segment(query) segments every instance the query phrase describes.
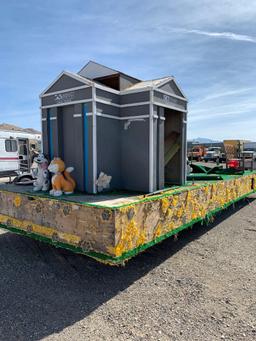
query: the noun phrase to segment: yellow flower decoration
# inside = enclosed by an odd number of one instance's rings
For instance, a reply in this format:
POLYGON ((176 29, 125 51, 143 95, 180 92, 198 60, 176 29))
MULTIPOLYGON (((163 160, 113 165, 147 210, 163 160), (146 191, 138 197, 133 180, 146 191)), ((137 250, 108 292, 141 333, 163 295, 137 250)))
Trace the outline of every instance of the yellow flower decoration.
POLYGON ((172 205, 175 206, 178 204, 179 200, 177 195, 176 195, 172 197, 172 205))
POLYGON ((21 201, 22 201, 20 196, 16 196, 13 201, 13 202, 16 208, 17 206, 17 208, 20 207, 21 203, 21 201))
POLYGON ((161 201, 161 206, 163 213, 166 213, 167 209, 168 210, 170 203, 169 204, 169 199, 167 198, 163 198, 161 201))

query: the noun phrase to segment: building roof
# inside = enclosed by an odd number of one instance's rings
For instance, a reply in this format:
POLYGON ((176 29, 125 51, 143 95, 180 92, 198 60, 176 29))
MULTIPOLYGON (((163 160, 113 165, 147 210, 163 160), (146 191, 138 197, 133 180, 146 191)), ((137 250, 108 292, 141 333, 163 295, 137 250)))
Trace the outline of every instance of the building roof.
MULTIPOLYGON (((186 98, 184 94, 178 85, 173 76, 162 77, 162 78, 144 81, 141 81, 131 76, 125 74, 92 61, 90 61, 77 73, 70 72, 64 71, 44 90, 40 96, 41 98, 63 75, 68 76, 86 85, 91 86, 94 84, 97 84, 103 86, 107 89, 111 89, 112 88, 106 85, 102 85, 100 81, 99 83, 97 78, 104 77, 111 75, 122 74, 127 76, 137 81, 134 85, 129 86, 124 90, 120 92, 123 93, 136 92, 142 90, 140 89, 153 88, 158 88, 162 86, 171 81, 174 83, 180 94, 179 96, 186 98)), ((114 90, 117 91, 118 94, 118 90, 114 90)))
POLYGON ((115 74, 119 72, 118 71, 108 67, 100 64, 93 61, 89 61, 78 73, 78 75, 79 75, 86 78, 92 79, 100 77, 102 77, 115 74))
POLYGON ((152 80, 142 81, 133 85, 126 89, 127 90, 132 90, 150 87, 156 87, 160 86, 166 82, 167 82, 173 79, 173 77, 165 77, 161 78, 152 80))
POLYGON ((135 80, 140 81, 140 79, 138 79, 135 77, 129 75, 122 72, 106 66, 98 63, 94 61, 89 61, 77 74, 81 76, 92 80, 93 79, 97 78, 104 77, 116 74, 121 74, 129 77, 134 79, 135 80))

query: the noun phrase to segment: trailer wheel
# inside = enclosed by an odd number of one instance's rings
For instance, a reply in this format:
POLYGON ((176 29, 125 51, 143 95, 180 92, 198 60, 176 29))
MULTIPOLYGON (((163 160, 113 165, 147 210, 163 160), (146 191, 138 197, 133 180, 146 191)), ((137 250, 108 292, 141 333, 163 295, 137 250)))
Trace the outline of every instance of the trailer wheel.
POLYGON ((34 181, 33 177, 31 176, 33 175, 27 174, 26 175, 16 176, 18 177, 14 178, 13 183, 16 185, 32 185, 34 181))

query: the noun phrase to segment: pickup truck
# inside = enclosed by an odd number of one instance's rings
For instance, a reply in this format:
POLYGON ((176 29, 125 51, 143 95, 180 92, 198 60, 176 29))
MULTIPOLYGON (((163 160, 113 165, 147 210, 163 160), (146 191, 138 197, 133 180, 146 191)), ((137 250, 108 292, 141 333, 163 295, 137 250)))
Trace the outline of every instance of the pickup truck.
POLYGON ((215 162, 219 161, 220 162, 224 162, 225 160, 225 154, 222 152, 221 147, 209 147, 207 152, 206 153, 204 157, 204 161, 206 162, 210 161, 215 162))

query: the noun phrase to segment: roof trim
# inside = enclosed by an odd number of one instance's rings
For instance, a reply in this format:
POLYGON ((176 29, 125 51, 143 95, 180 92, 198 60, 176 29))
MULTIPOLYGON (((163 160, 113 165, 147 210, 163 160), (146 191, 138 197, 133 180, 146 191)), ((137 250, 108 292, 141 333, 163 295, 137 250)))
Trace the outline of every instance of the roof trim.
POLYGON ((171 97, 179 99, 185 102, 188 102, 186 98, 184 97, 179 96, 174 94, 172 94, 164 90, 157 88, 153 90, 162 94, 164 94, 171 97))
POLYGON ((86 85, 92 86, 93 82, 86 78, 76 74, 66 71, 62 71, 53 82, 49 83, 51 84, 38 96, 41 98, 62 76, 65 75, 78 81, 85 84, 86 85))
MULTIPOLYGON (((150 85, 148 85, 144 87, 134 89, 130 89, 128 88, 124 90, 116 90, 102 84, 101 84, 95 80, 91 80, 77 74, 67 71, 62 71, 52 83, 41 93, 39 97, 42 98, 51 87, 64 75, 65 75, 74 79, 88 86, 94 86, 99 89, 116 94, 125 95, 147 91, 153 90, 157 90, 161 92, 159 88, 164 85, 171 81, 173 81, 184 98, 187 102, 187 98, 177 83, 177 82, 173 76, 169 76, 168 79, 166 79, 161 82, 156 86, 150 85)), ((72 89, 66 89, 58 91, 59 93, 66 92, 70 91, 75 89, 70 88, 72 89)), ((181 97, 170 93, 168 93, 168 95, 174 97, 182 99, 181 97)), ((97 64, 101 65, 102 64, 96 63, 97 64)))
POLYGON ((174 77, 170 76, 172 77, 169 77, 169 79, 164 81, 155 87, 155 89, 156 89, 166 84, 171 81, 173 81, 176 86, 184 98, 187 100, 187 98, 184 93, 181 89, 174 77))
POLYGON ((65 71, 66 75, 70 76, 70 77, 82 82, 86 84, 91 86, 92 84, 93 86, 93 82, 85 77, 79 75, 75 73, 67 71, 65 71))
POLYGON ((174 77, 170 76, 165 77, 163 77, 168 79, 166 79, 161 81, 156 87, 158 87, 163 86, 163 85, 168 83, 169 81, 173 80, 174 77))

